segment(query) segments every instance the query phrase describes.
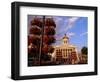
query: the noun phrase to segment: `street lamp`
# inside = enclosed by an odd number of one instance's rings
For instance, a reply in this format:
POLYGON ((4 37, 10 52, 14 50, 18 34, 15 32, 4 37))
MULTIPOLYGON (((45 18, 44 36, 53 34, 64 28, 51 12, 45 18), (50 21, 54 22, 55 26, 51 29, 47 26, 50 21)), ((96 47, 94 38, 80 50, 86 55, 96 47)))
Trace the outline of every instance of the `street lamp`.
POLYGON ((39 65, 41 65, 41 57, 42 53, 43 41, 44 32, 45 20, 45 16, 43 16, 43 21, 41 31, 41 36, 40 45, 39 58, 39 65))

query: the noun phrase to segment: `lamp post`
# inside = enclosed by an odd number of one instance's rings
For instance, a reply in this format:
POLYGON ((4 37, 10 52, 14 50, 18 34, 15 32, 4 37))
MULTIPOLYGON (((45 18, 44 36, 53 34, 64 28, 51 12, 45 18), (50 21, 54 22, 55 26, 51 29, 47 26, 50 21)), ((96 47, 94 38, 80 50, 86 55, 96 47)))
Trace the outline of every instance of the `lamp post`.
POLYGON ((43 20, 41 32, 41 36, 40 45, 39 58, 39 65, 41 65, 41 57, 42 53, 43 41, 44 32, 45 20, 45 16, 43 16, 43 20))

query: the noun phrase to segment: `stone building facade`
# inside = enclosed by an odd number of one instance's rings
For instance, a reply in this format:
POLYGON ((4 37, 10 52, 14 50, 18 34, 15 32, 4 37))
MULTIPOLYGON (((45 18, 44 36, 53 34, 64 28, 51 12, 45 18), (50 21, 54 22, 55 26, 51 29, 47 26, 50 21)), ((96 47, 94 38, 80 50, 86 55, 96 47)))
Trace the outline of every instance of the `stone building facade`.
POLYGON ((58 46, 53 47, 55 48, 53 55, 54 53, 56 63, 58 64, 62 63, 60 64, 77 64, 79 60, 78 56, 77 47, 73 45, 69 44, 69 37, 66 36, 66 33, 65 35, 62 39, 62 44, 58 46))

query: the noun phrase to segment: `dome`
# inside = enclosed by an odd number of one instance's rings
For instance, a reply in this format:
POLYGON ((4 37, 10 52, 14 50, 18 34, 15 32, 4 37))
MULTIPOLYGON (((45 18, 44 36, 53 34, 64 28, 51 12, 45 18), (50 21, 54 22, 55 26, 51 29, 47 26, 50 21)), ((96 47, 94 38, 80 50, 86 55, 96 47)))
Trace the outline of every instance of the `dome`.
POLYGON ((65 33, 65 37, 64 35, 63 39, 69 39, 68 35, 67 37, 65 33))

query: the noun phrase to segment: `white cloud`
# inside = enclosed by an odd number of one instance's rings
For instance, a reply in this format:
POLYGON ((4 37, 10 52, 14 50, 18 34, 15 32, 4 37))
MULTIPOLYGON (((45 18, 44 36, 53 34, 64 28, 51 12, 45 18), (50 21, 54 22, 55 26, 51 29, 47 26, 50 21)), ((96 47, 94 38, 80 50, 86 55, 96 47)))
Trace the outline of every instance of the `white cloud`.
POLYGON ((82 36, 83 36, 87 34, 87 32, 84 32, 79 35, 82 36))
POLYGON ((67 32, 67 36, 70 37, 75 36, 75 33, 71 32, 67 32))
POLYGON ((63 19, 61 17, 53 17, 56 23, 58 23, 63 19))
POLYGON ((78 19, 80 18, 78 17, 71 17, 69 20, 69 22, 74 22, 78 19))
POLYGON ((72 28, 75 23, 80 17, 72 17, 68 19, 68 21, 67 30, 72 28))
MULTIPOLYGON (((64 29, 61 29, 57 35, 58 35, 62 33, 68 32, 69 29, 73 28, 73 27, 76 22, 80 17, 69 17, 71 18, 67 18, 65 21, 64 19, 64 24, 66 24, 62 26, 64 26, 64 29)), ((61 20, 63 20, 61 17, 55 17, 55 21, 59 22, 57 23, 59 24, 61 20)), ((70 33, 69 36, 73 36, 74 34, 75 33, 70 33)))

